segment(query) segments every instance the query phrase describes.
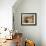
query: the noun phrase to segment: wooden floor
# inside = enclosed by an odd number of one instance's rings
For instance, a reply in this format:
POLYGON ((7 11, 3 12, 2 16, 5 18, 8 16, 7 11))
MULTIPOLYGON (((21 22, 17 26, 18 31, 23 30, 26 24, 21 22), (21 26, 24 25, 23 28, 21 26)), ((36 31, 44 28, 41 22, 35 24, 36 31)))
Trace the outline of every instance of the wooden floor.
POLYGON ((0 45, 1 46, 16 46, 15 41, 15 39, 11 40, 5 40, 7 41, 1 44, 3 45, 0 45))
POLYGON ((3 42, 5 40, 7 41, 5 42, 2 44, 0 44, 0 46, 16 46, 21 45, 22 46, 22 33, 16 33, 13 37, 12 35, 12 40, 0 39, 0 42, 3 42))

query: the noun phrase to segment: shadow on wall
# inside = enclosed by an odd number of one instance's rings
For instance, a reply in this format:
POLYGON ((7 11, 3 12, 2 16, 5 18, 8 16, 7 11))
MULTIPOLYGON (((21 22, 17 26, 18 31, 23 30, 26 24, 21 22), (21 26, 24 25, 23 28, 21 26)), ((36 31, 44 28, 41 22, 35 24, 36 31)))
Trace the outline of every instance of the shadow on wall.
MULTIPOLYGON (((13 10, 16 10, 18 7, 19 6, 20 6, 22 2, 23 4, 23 0, 17 0, 16 2, 12 7, 13 10)), ((13 12, 14 12, 15 11, 13 11, 13 12)))

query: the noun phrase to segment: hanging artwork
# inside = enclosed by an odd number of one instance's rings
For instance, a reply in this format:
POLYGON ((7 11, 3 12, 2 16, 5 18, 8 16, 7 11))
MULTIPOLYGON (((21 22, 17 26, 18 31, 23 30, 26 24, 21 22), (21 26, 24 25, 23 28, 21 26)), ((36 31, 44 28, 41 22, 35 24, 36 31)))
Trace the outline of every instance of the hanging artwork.
POLYGON ((21 25, 36 25, 37 23, 37 17, 36 13, 21 13, 21 25))

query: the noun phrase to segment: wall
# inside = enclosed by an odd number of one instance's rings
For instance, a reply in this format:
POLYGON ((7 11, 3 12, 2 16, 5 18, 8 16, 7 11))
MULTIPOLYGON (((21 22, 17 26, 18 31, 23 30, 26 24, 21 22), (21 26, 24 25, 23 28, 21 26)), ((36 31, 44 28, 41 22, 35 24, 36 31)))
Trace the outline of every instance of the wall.
POLYGON ((41 22, 40 26, 41 25, 40 27, 41 31, 41 36, 42 46, 46 46, 46 0, 41 0, 41 14, 40 19, 41 17, 40 21, 41 19, 40 24, 41 22))
MULTIPOLYGON (((18 32, 22 32, 23 34, 23 36, 26 40, 26 38, 29 39, 34 40, 36 44, 36 46, 41 46, 41 36, 40 31, 41 33, 40 26, 40 4, 41 6, 40 2, 42 1, 38 0, 23 0, 21 4, 20 2, 20 6, 19 4, 16 9, 16 4, 15 6, 14 4, 15 7, 13 7, 14 19, 15 31, 18 30, 18 32), (37 25, 35 26, 22 26, 21 23, 21 13, 37 13, 37 25)), ((19 2, 19 1, 18 0, 18 2, 19 2)))
POLYGON ((12 7, 16 1, 17 0, 0 0, 0 27, 8 27, 6 28, 12 29, 12 7))
MULTIPOLYGON (((12 7, 16 1, 16 0, 0 0, 0 28, 3 27, 3 28, 5 27, 8 28, 9 30, 11 30, 13 25, 12 25, 13 21, 12 21, 12 16, 13 14, 12 14, 12 7)), ((5 34, 7 36, 7 35, 10 35, 10 32, 8 31, 6 32, 1 29, 0 29, 0 32, 1 34, 0 34, 0 38, 5 38, 5 34), (2 32, 2 33, 1 33, 2 32)))

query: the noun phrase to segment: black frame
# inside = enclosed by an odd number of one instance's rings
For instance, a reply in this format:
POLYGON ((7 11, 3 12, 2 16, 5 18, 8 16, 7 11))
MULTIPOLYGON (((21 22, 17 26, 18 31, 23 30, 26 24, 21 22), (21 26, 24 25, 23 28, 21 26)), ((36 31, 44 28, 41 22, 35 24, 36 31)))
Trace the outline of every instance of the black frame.
POLYGON ((21 25, 28 26, 33 26, 37 25, 37 13, 21 13, 21 25), (22 18, 24 14, 35 14, 35 24, 23 24, 22 22, 22 18))

